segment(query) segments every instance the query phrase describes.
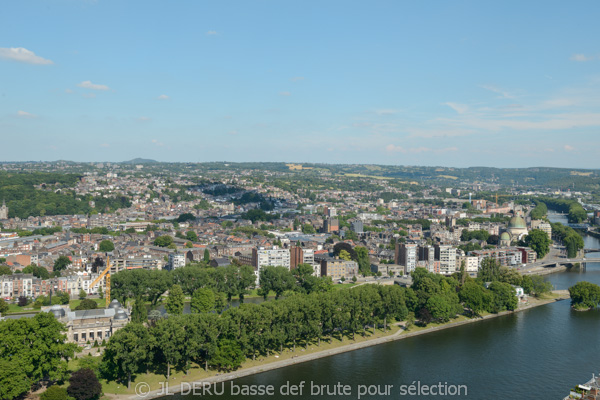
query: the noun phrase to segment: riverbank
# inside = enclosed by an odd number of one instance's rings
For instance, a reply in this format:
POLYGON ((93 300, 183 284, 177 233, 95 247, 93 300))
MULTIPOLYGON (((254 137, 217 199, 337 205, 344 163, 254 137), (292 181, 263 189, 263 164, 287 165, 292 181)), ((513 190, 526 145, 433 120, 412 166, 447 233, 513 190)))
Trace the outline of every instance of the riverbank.
MULTIPOLYGON (((189 375, 177 374, 169 383, 169 394, 185 392, 192 387, 201 387, 202 383, 218 383, 289 366, 385 343, 434 332, 527 310, 532 308, 567 299, 568 291, 554 291, 548 298, 542 299, 531 298, 528 303, 520 305, 518 310, 501 312, 497 314, 488 314, 478 318, 467 318, 462 316, 450 322, 438 325, 434 324, 424 328, 414 327, 406 331, 403 326, 393 326, 388 334, 379 333, 367 338, 362 338, 357 335, 357 342, 347 341, 336 343, 334 347, 322 350, 318 347, 310 346, 313 353, 307 354, 305 349, 298 348, 295 352, 285 352, 281 355, 267 357, 256 365, 246 367, 234 372, 223 374, 212 372, 197 371, 203 377, 195 377, 195 372, 189 375), (280 357, 288 357, 283 360, 276 360, 280 357)), ((157 381, 157 376, 147 377, 140 375, 132 384, 130 394, 110 394, 105 387, 106 396, 115 400, 130 400, 144 398, 149 399, 167 396, 161 389, 149 391, 145 396, 139 396, 133 392, 133 388, 146 389, 158 388, 165 379, 161 375, 157 381)), ((323 341, 321 347, 327 347, 327 343, 323 341)))
POLYGON ((558 265, 560 266, 550 267, 538 267, 528 271, 522 271, 523 276, 524 275, 538 275, 543 276, 558 273, 567 271, 568 269, 569 268, 564 265, 558 265))

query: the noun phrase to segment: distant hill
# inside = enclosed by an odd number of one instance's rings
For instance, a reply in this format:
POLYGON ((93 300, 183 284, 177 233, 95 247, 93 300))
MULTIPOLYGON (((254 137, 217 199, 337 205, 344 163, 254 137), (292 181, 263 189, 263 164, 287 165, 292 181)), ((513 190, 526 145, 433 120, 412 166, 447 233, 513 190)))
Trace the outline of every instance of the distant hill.
POLYGON ((150 159, 136 158, 131 160, 122 162, 122 164, 141 164, 158 163, 158 161, 150 159))

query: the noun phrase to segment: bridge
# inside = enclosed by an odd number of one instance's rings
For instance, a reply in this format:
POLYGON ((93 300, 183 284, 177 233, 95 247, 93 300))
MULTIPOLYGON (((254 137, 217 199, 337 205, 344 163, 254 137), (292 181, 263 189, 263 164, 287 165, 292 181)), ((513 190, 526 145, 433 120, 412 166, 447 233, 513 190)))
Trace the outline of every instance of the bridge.
POLYGON ((558 267, 563 266, 569 268, 574 267, 577 263, 583 271, 585 270, 588 259, 582 257, 578 258, 555 258, 547 259, 533 263, 528 264, 524 267, 518 269, 526 274, 544 273, 544 270, 558 267))

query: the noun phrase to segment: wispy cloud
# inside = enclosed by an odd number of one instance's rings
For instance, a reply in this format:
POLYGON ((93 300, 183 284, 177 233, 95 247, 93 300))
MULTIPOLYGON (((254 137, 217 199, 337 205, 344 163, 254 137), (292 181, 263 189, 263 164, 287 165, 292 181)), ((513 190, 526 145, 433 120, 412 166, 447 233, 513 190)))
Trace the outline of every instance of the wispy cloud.
POLYGON ((135 119, 138 121, 141 122, 146 122, 151 120, 151 118, 146 116, 141 116, 135 119))
POLYGON ((95 84, 88 80, 89 81, 84 81, 78 84, 77 86, 85 89, 97 90, 102 91, 106 91, 110 89, 107 85, 99 84, 95 84))
POLYGON ((484 89, 495 93, 501 96, 498 97, 501 98, 512 99, 516 97, 512 94, 508 92, 493 85, 480 85, 480 87, 484 89))
POLYGON ((279 95, 284 96, 291 96, 291 93, 288 91, 282 91, 284 92, 280 92, 279 95))
POLYGON ((570 151, 568 152, 575 150, 575 148, 573 146, 569 145, 564 145, 564 150, 566 151, 570 151))
POLYGON ((239 133, 235 130, 231 130, 233 131, 229 131, 228 134, 234 136, 238 134, 239 133))
POLYGON ((218 35, 218 32, 214 30, 210 30, 206 32, 206 35, 212 36, 214 35, 218 35))
POLYGON ((570 60, 578 62, 584 62, 593 60, 595 58, 592 56, 587 56, 584 54, 578 53, 580 54, 573 54, 570 58, 570 60))
POLYGON ((107 148, 111 146, 107 143, 103 143, 99 145, 101 146, 99 147, 107 148))
POLYGON ((34 119, 38 117, 37 115, 24 111, 20 110, 17 112, 17 116, 20 118, 27 119, 34 119))
POLYGON ((377 115, 384 116, 395 115, 399 113, 399 110, 393 109, 378 109, 374 111, 377 115))
POLYGON ((169 100, 170 98, 170 97, 164 94, 162 94, 158 96, 157 99, 160 100, 169 100))
POLYGON ((426 147, 406 148, 396 145, 392 144, 388 144, 385 148, 386 152, 409 154, 413 154, 430 153, 439 154, 458 151, 458 147, 449 147, 438 149, 426 147))
POLYGON ((53 61, 44 58, 36 55, 35 53, 25 48, 20 47, 18 48, 0 48, 0 58, 9 60, 31 64, 40 65, 48 65, 53 64, 53 61))
POLYGON ((447 102, 442 104, 446 105, 451 108, 455 111, 460 114, 463 114, 469 110, 469 108, 467 105, 451 102, 447 102))
POLYGON ((291 81, 295 82, 300 81, 305 79, 304 77, 300 76, 296 77, 291 78, 291 81))
POLYGON ((157 146, 162 147, 164 146, 164 143, 161 142, 156 139, 152 139, 151 142, 152 143, 157 146))

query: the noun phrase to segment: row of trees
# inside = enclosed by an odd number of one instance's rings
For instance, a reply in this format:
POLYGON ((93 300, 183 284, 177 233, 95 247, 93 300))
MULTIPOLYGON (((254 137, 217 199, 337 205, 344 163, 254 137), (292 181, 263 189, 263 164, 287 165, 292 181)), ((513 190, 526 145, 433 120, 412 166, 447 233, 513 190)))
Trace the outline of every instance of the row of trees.
POLYGON ((560 223, 551 223, 552 229, 554 236, 561 241, 566 248, 568 257, 573 258, 577 256, 578 251, 584 248, 584 242, 582 236, 577 233, 572 227, 565 226, 560 223))
POLYGON ((365 285, 352 290, 333 291, 308 295, 296 294, 277 301, 270 301, 260 304, 244 304, 236 308, 230 308, 222 313, 195 313, 184 315, 173 315, 146 326, 132 323, 115 333, 108 343, 104 356, 102 371, 107 379, 123 379, 128 383, 135 374, 151 369, 165 373, 168 378, 173 367, 186 371, 190 369, 191 363, 226 371, 238 368, 245 359, 266 355, 299 345, 307 346, 325 339, 350 337, 354 339, 356 333, 371 334, 378 327, 385 330, 392 319, 404 320, 408 313, 405 298, 405 289, 395 286, 365 285))
MULTIPOLYGON (((431 322, 445 322, 466 311, 474 316, 482 312, 497 312, 517 309, 517 300, 513 284, 522 284, 529 280, 528 292, 538 294, 548 290, 548 286, 521 275, 515 271, 500 267, 493 259, 486 259, 482 268, 483 276, 475 280, 463 271, 450 277, 434 274, 418 267, 413 273, 413 286, 407 289, 396 286, 365 285, 346 290, 315 291, 309 294, 288 291, 285 298, 257 304, 243 304, 239 307, 223 310, 213 290, 206 288, 197 288, 192 296, 191 314, 183 314, 183 289, 178 285, 173 286, 166 305, 170 315, 166 318, 151 318, 148 324, 133 322, 113 335, 106 348, 101 369, 106 378, 129 384, 136 374, 149 371, 163 373, 169 378, 172 368, 188 371, 196 365, 206 369, 211 368, 226 371, 237 369, 245 359, 252 359, 299 346, 319 345, 322 340, 354 338, 356 334, 369 335, 379 329, 386 331, 391 320, 407 321, 407 327, 415 321, 423 326, 431 322)), ((296 277, 296 285, 310 274, 307 266, 302 266, 296 277)), ((272 267, 266 270, 279 273, 282 267, 272 267)))
POLYGON ((548 209, 546 204, 540 201, 535 201, 536 205, 536 207, 531 210, 530 215, 532 219, 537 220, 544 219, 547 215, 548 209))
MULTIPOLYGON (((256 276, 252 267, 231 265, 217 268, 194 266, 186 266, 173 271, 136 269, 122 271, 112 276, 111 282, 112 296, 124 303, 129 299, 135 299, 141 302, 150 301, 152 305, 156 305, 163 294, 169 291, 168 303, 181 303, 182 308, 185 296, 192 296, 200 289, 207 289, 229 301, 234 297, 239 297, 241 303, 245 297, 256 284, 256 276)), ((278 299, 285 291, 293 291, 306 294, 331 290, 332 286, 331 278, 325 277, 314 277, 313 272, 313 266, 306 264, 300 264, 297 268, 291 271, 283 267, 265 267, 261 273, 261 286, 258 294, 266 297, 273 291, 278 299)))
POLYGON ((538 201, 545 204, 548 208, 564 213, 568 213, 568 221, 571 223, 580 223, 586 221, 588 218, 587 213, 578 201, 573 200, 550 198, 544 197, 546 198, 540 198, 538 201))

